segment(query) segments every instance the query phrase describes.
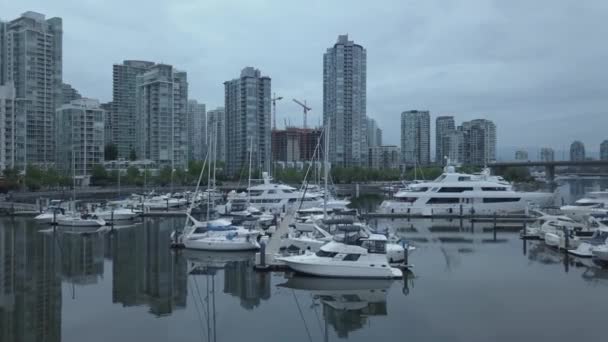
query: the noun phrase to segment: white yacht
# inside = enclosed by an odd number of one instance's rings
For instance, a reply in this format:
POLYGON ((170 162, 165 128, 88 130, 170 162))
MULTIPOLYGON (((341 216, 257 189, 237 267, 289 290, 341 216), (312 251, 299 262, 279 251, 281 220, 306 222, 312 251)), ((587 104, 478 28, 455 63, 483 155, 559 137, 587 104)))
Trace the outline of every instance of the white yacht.
POLYGON ((608 215, 608 191, 596 191, 587 193, 585 197, 578 200, 571 204, 560 207, 560 210, 565 214, 579 221, 584 221, 589 215, 608 215))
POLYGON ((384 235, 376 234, 367 234, 358 227, 349 228, 343 227, 343 232, 335 234, 332 241, 325 244, 315 253, 277 258, 277 260, 285 263, 288 267, 297 272, 312 275, 325 277, 358 278, 398 278, 403 276, 400 269, 391 267, 387 259, 387 239, 384 235))
POLYGON ((263 184, 252 186, 247 189, 247 193, 237 193, 233 191, 228 194, 228 202, 225 208, 218 209, 218 212, 229 212, 233 211, 232 202, 247 200, 249 204, 259 209, 279 210, 297 208, 299 208, 301 203, 301 208, 317 207, 323 204, 323 196, 317 193, 306 193, 288 185, 273 183, 271 178, 267 172, 263 172, 263 184))
POLYGON ((242 227, 232 225, 231 223, 224 219, 202 222, 197 220, 188 215, 190 224, 186 226, 182 235, 178 237, 179 241, 187 248, 211 251, 235 251, 256 250, 260 248, 257 239, 259 232, 254 230, 248 230, 242 227))
POLYGON ((139 211, 131 209, 123 208, 96 208, 96 210, 92 213, 96 216, 108 222, 123 221, 128 221, 136 219, 140 215, 139 211))
POLYGON ((48 207, 41 213, 34 218, 38 223, 45 224, 49 224, 53 223, 53 221, 66 215, 66 210, 61 207, 62 200, 51 200, 48 207))
POLYGON ((393 199, 383 201, 380 207, 380 212, 387 214, 408 214, 428 216, 439 215, 501 215, 518 212, 524 212, 531 204, 538 205, 544 205, 549 203, 552 197, 551 193, 521 192, 514 191, 509 183, 499 176, 491 176, 488 169, 479 174, 465 174, 455 172, 454 166, 446 166, 443 173, 435 181, 412 184, 405 190, 395 194, 393 199))
POLYGON ((608 260, 608 227, 602 226, 596 230, 592 237, 582 242, 574 249, 569 250, 568 252, 574 255, 581 257, 592 257, 595 253, 597 258, 606 257, 602 260, 608 260))
POLYGON ((76 213, 71 215, 65 215, 57 219, 57 223, 59 226, 82 227, 96 227, 105 226, 106 222, 102 219, 94 215, 76 213))

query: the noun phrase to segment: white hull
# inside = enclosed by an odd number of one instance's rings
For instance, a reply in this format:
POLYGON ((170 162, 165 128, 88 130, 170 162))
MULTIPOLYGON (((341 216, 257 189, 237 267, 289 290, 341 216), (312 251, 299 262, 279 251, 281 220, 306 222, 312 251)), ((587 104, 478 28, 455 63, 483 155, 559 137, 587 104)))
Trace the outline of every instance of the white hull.
POLYGON ((51 213, 42 213, 34 218, 38 223, 43 224, 49 224, 53 223, 53 219, 58 220, 66 216, 63 215, 58 213, 55 216, 51 213))
POLYGON ((111 211, 96 212, 95 215, 102 219, 106 221, 123 221, 132 220, 138 217, 139 214, 130 210, 126 209, 119 210, 115 210, 113 215, 111 211))
POLYGON ((183 241, 186 248, 199 250, 212 251, 239 251, 258 250, 260 247, 254 237, 247 241, 245 238, 240 238, 232 240, 228 240, 224 238, 219 238, 212 237, 208 238, 201 238, 183 241))
POLYGON ((456 204, 419 205, 413 205, 408 203, 398 202, 390 200, 385 200, 380 207, 379 212, 385 214, 419 215, 424 216, 434 216, 436 215, 457 217, 463 215, 505 215, 524 212, 529 205, 526 201, 503 203, 456 204))
POLYGON ((103 226, 107 223, 102 219, 83 219, 77 218, 65 217, 57 220, 57 224, 60 226, 83 227, 98 227, 103 226))
POLYGON ((313 255, 305 255, 303 256, 294 256, 279 259, 293 270, 300 273, 324 277, 351 278, 394 278, 403 276, 401 270, 390 267, 386 261, 376 264, 372 267, 370 263, 359 263, 344 261, 327 262, 313 255))

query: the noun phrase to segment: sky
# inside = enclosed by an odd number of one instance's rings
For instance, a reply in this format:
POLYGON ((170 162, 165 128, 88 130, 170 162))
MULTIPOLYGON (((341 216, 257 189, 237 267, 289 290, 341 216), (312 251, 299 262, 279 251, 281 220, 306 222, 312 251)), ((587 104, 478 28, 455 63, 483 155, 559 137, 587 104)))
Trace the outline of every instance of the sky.
POLYGON ((278 123, 302 124, 302 111, 291 99, 306 100, 310 108, 308 124, 318 124, 322 116, 322 54, 337 41, 337 35, 344 34, 367 49, 367 114, 378 122, 383 131, 385 144, 400 144, 400 112, 413 109, 430 110, 432 123, 438 115, 454 115, 457 123, 476 118, 487 118, 496 122, 499 147, 529 147, 548 146, 564 151, 574 139, 582 140, 589 151, 598 151, 600 142, 608 138, 608 1, 524 0, 497 1, 483 0, 384 0, 380 1, 312 0, 307 1, 151 0, 0 0, 0 20, 11 20, 29 10, 63 18, 64 40, 63 78, 85 96, 106 102, 111 100, 112 65, 128 59, 148 60, 170 64, 188 73, 189 97, 205 103, 209 109, 224 105, 223 82, 238 77, 243 66, 254 66, 272 78, 272 91, 285 98, 277 104, 278 123))

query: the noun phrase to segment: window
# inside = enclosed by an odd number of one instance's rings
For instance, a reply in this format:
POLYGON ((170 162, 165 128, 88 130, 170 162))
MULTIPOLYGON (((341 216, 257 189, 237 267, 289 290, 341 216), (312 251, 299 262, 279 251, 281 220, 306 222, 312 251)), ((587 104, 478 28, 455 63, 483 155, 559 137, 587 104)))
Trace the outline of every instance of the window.
POLYGON ((482 187, 482 191, 505 191, 508 189, 505 187, 482 187))
POLYGON ((483 198, 483 203, 494 203, 513 202, 517 202, 521 199, 519 198, 483 198))
POLYGON ((343 261, 357 261, 359 259, 360 255, 358 254, 347 254, 343 259, 343 261))
POLYGON ((428 189, 428 187, 413 187, 411 190, 411 192, 426 192, 428 189))
POLYGON ((262 193, 262 191, 256 190, 251 190, 253 191, 249 191, 250 196, 260 196, 262 193))
POLYGON ((284 189, 283 192, 284 193, 293 193, 293 191, 288 189, 284 189))
POLYGON ((459 183, 461 181, 471 181, 471 177, 469 176, 459 176, 458 179, 459 183))
POLYGON ((412 203, 416 201, 419 198, 415 197, 396 197, 395 199, 400 202, 412 203))
POLYGON ((455 204, 459 203, 459 198, 430 198, 427 202, 427 204, 455 204))
POLYGON ((276 190, 268 190, 268 194, 276 194, 276 190))
POLYGON ((466 191, 473 191, 473 188, 471 187, 441 187, 438 192, 441 193, 458 193, 466 191))
POLYGON ((328 252, 321 250, 319 250, 316 254, 316 256, 321 257, 325 257, 332 258, 338 254, 334 252, 328 252))

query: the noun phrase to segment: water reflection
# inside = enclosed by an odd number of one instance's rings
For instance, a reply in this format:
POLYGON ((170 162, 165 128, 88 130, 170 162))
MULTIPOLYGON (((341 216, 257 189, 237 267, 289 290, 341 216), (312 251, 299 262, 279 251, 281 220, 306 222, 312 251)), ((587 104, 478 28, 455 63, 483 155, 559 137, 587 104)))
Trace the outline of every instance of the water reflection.
POLYGON ((61 308, 62 304, 60 258, 59 250, 54 242, 53 238, 47 235, 38 233, 34 223, 30 221, 3 219, 0 223, 0 340, 8 342, 17 341, 50 341, 61 341, 61 308))
POLYGON ((187 271, 185 259, 177 256, 167 247, 173 225, 159 219, 148 219, 143 224, 113 230, 110 235, 112 251, 113 269, 112 297, 114 303, 119 303, 127 307, 131 306, 148 305, 150 313, 159 316, 170 315, 174 310, 185 308, 187 295, 187 271))
MULTIPOLYGON (((363 328, 373 316, 384 316, 388 315, 387 306, 387 294, 394 281, 381 279, 375 280, 330 279, 296 276, 279 285, 290 289, 308 292, 314 301, 312 308, 316 311, 316 306, 322 305, 322 316, 325 322, 324 334, 326 341, 328 337, 327 326, 331 326, 339 338, 347 338, 350 333, 363 328)), ((294 292, 294 300, 301 314, 301 304, 294 292)))

